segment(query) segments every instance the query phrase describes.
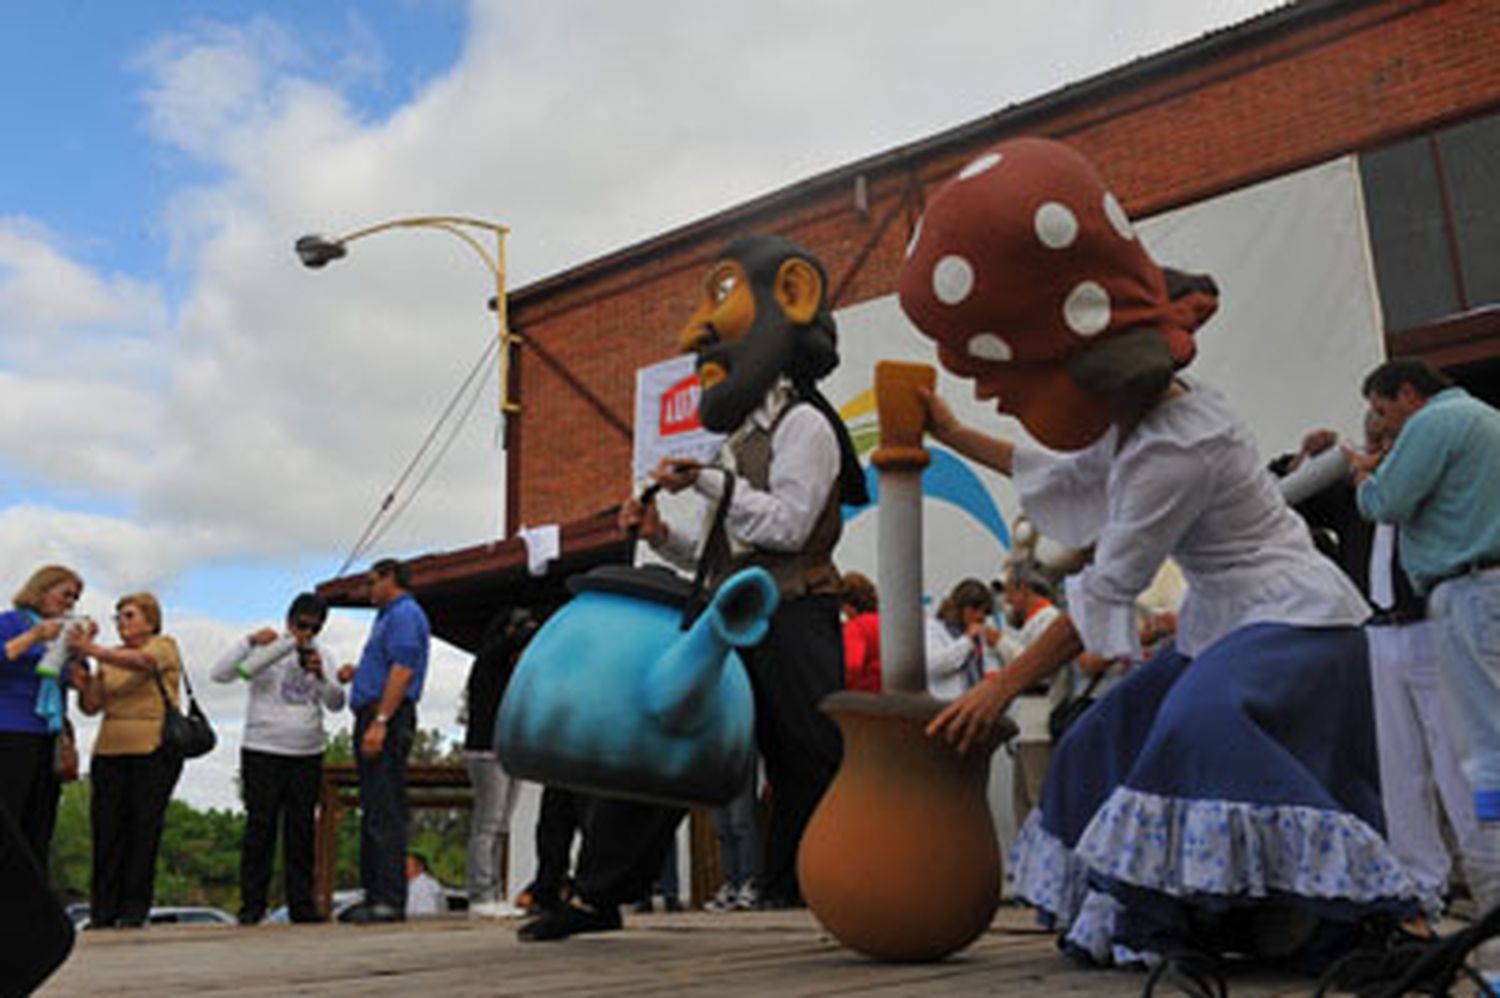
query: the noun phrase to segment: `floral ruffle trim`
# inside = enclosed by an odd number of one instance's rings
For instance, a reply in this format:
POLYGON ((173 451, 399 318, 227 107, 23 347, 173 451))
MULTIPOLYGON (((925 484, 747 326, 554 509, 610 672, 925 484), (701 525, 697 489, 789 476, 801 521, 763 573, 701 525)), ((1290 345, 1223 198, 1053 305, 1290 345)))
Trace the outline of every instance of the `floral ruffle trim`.
POLYGON ((1380 834, 1353 814, 1308 807, 1169 798, 1118 787, 1095 815, 1080 840, 1072 861, 1114 880, 1179 897, 1202 895, 1263 897, 1275 893, 1359 903, 1420 898, 1420 892, 1380 834))
POLYGON ((1040 809, 1034 809, 1023 824, 1011 855, 1012 882, 1017 896, 1041 910, 1042 922, 1050 927, 1068 927, 1077 915, 1087 892, 1087 868, 1072 850, 1042 827, 1040 809))

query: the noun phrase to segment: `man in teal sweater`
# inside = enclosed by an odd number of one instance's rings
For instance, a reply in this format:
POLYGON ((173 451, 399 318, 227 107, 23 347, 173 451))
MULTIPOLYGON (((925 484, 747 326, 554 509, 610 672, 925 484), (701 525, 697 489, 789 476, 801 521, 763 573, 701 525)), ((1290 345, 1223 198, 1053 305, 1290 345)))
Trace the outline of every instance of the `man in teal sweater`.
POLYGON ((1397 437, 1384 459, 1353 454, 1359 509, 1366 518, 1400 526, 1400 563, 1419 593, 1428 595, 1429 616, 1434 620, 1444 694, 1456 725, 1455 738, 1465 772, 1474 788, 1477 815, 1482 825, 1478 853, 1467 865, 1474 896, 1482 911, 1500 904, 1500 411, 1478 400, 1421 361, 1397 360, 1383 364, 1366 378, 1362 391, 1375 413, 1397 437))

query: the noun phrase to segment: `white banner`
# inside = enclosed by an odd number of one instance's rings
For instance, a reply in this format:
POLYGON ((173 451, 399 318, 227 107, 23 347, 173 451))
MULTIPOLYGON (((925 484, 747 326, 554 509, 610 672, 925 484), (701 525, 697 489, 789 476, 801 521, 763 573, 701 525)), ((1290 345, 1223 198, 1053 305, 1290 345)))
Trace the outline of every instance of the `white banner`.
POLYGON ((699 384, 695 369, 695 356, 684 354, 637 370, 636 381, 633 475, 637 481, 645 480, 663 458, 691 458, 705 463, 714 460, 722 446, 723 436, 702 429, 698 416, 699 384))

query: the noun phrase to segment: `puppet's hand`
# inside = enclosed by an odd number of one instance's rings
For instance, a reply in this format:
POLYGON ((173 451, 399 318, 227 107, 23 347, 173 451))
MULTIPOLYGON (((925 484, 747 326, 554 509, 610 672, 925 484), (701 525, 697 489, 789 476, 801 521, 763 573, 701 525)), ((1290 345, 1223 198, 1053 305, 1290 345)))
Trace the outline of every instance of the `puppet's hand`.
POLYGON ((941 442, 947 442, 950 434, 962 425, 954 414, 950 406, 939 396, 925 387, 918 386, 916 392, 926 412, 926 429, 935 438, 941 442))
POLYGON ((1000 673, 995 672, 949 705, 930 722, 926 730, 928 737, 943 739, 961 753, 967 753, 972 746, 990 743, 995 731, 1014 697, 1000 673))

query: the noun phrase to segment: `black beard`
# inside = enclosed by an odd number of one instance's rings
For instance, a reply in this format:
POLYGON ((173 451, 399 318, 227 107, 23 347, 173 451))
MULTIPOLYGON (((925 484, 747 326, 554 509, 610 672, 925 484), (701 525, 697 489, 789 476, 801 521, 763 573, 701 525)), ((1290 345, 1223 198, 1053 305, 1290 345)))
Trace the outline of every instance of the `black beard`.
POLYGON ((712 432, 724 434, 732 432, 744 423, 789 366, 796 329, 783 318, 778 302, 757 300, 756 319, 744 336, 733 343, 719 342, 711 344, 698 351, 698 365, 713 361, 725 369, 725 380, 701 393, 698 413, 702 425, 712 432))

